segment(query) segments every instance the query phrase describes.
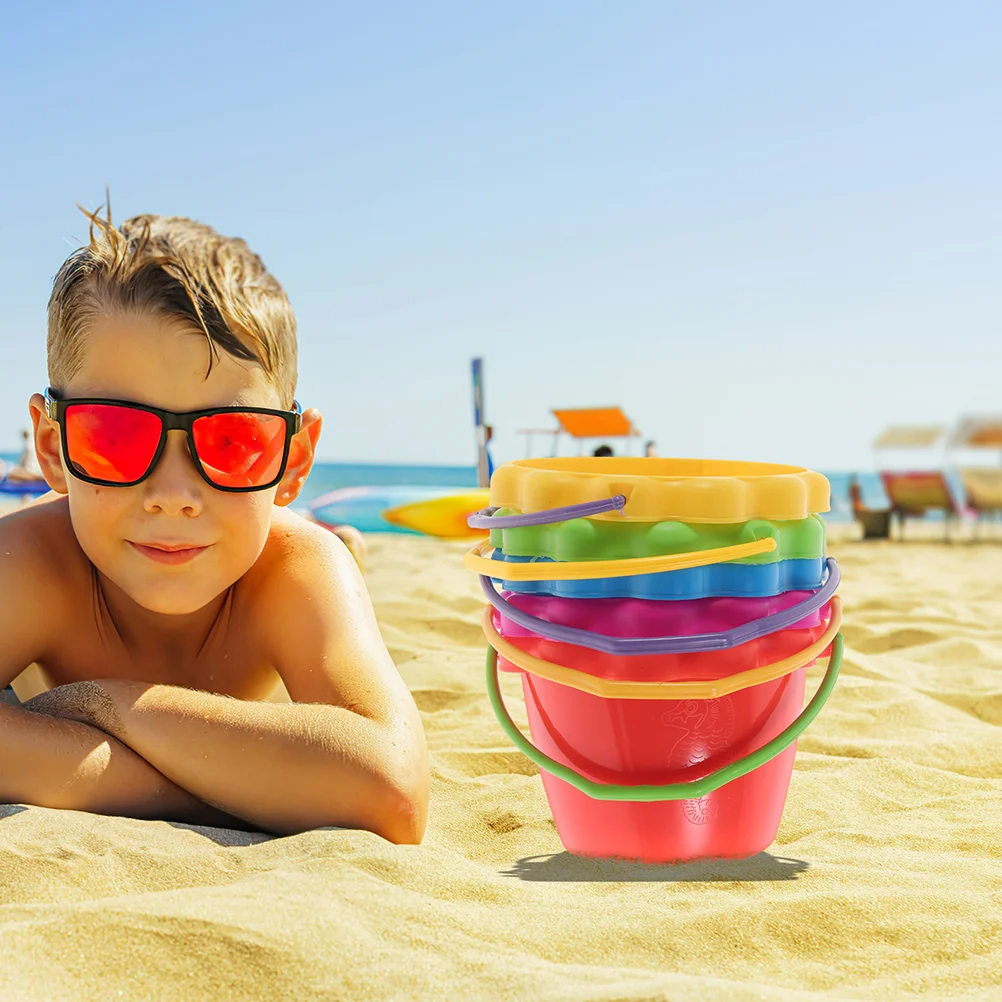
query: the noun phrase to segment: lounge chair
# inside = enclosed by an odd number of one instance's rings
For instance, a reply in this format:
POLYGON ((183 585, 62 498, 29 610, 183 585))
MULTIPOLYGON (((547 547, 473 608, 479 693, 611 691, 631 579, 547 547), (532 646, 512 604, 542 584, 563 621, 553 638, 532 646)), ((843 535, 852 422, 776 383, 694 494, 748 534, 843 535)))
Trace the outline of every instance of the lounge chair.
POLYGON ((961 478, 965 489, 967 506, 977 513, 994 513, 1002 511, 1002 468, 972 468, 961 469, 961 478))
MULTIPOLYGON (((945 535, 948 540, 950 523, 959 515, 960 510, 945 474, 940 469, 916 470, 883 470, 879 473, 890 504, 890 515, 898 519, 901 536, 903 539, 905 522, 908 517, 924 518, 929 511, 943 511, 945 518, 945 535)), ((874 449, 932 448, 942 438, 944 429, 938 426, 894 426, 884 431, 874 444, 874 449)))
POLYGON ((930 511, 943 511, 946 517, 948 537, 949 521, 959 516, 959 510, 945 475, 940 471, 882 471, 880 475, 887 495, 891 503, 891 515, 897 517, 903 535, 905 519, 909 517, 924 517, 930 511))
MULTIPOLYGON (((985 517, 992 517, 1002 510, 1002 467, 971 466, 960 468, 960 476, 964 487, 966 504, 976 515, 979 522, 985 517)), ((964 450, 987 449, 1002 453, 1002 416, 971 416, 963 418, 952 433, 949 444, 950 448, 964 450)))
POLYGON ((863 530, 863 539, 887 539, 890 535, 890 526, 892 510, 889 508, 877 509, 862 507, 854 511, 854 517, 863 530))

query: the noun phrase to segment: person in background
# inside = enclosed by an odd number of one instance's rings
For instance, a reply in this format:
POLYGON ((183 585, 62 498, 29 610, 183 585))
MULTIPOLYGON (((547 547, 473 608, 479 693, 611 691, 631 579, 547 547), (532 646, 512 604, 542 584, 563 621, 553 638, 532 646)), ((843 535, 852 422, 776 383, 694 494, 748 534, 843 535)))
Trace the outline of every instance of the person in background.
POLYGON ((654 440, 648 440, 645 444, 645 457, 652 458, 657 456, 654 440))
POLYGON ((595 448, 593 455, 595 457, 613 457, 614 455, 613 449, 608 444, 602 444, 595 448))
POLYGON ((860 483, 855 475, 851 475, 848 488, 848 495, 854 516, 865 510, 865 506, 863 501, 862 490, 860 483))
POLYGON ((7 479, 11 481, 33 481, 43 479, 42 472, 38 462, 33 442, 29 431, 25 428, 22 433, 23 439, 23 449, 17 464, 7 472, 7 479))
POLYGON ((488 474, 488 484, 494 472, 495 466, 490 449, 490 445, 493 435, 493 426, 484 424, 484 450, 487 458, 488 474))
POLYGON ((328 530, 341 539, 354 559, 360 571, 364 574, 366 561, 367 547, 363 534, 353 526, 346 524, 331 525, 319 522, 311 517, 310 521, 328 530))

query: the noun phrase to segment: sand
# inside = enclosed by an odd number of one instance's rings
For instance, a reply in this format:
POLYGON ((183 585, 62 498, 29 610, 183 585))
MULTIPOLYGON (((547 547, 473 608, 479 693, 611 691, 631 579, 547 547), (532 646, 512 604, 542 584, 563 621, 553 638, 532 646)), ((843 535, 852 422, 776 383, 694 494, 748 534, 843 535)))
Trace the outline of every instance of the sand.
MULTIPOLYGON (((749 860, 662 867, 574 858, 560 847, 536 768, 510 746, 489 710, 484 688, 480 592, 458 563, 462 546, 415 538, 371 537, 368 581, 387 643, 422 712, 432 754, 433 780, 429 830, 422 846, 395 847, 368 833, 331 829, 285 838, 15 806, 0 808, 0 999, 213 999, 668 999, 672 1000, 1002 998, 1002 539, 986 543, 833 543, 843 569, 847 648, 841 679, 828 705, 802 739, 779 837, 769 851, 749 860)), ((516 721, 525 725, 517 678, 502 683, 516 721)), ((811 669, 811 691, 823 672, 811 669)))

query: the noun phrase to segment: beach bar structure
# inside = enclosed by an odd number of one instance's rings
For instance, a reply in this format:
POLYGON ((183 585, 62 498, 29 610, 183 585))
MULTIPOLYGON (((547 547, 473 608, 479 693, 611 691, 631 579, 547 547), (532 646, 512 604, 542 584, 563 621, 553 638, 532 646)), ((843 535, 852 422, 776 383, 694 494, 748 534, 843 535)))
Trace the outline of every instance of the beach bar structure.
POLYGON ((526 455, 531 457, 533 436, 548 436, 552 439, 551 455, 556 456, 559 436, 564 433, 578 442, 578 456, 583 453, 585 439, 625 439, 627 444, 627 455, 632 454, 630 447, 633 439, 640 437, 641 433, 618 405, 597 408, 555 409, 551 411, 558 423, 558 428, 538 429, 520 429, 518 433, 526 435, 526 455))

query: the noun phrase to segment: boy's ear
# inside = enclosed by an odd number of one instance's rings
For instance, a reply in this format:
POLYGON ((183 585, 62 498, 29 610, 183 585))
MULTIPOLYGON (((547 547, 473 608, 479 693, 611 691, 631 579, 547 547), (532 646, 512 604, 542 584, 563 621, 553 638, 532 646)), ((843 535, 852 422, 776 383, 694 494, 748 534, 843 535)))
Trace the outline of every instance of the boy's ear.
POLYGON ((34 393, 29 402, 29 410, 33 427, 35 452, 45 480, 51 489, 61 494, 68 494, 68 489, 60 455, 60 427, 47 416, 45 399, 40 393, 34 393))
POLYGON ((312 408, 303 412, 300 431, 292 438, 286 471, 279 485, 274 504, 281 506, 287 506, 296 500, 311 470, 315 456, 315 451, 322 427, 322 416, 318 409, 312 408))

